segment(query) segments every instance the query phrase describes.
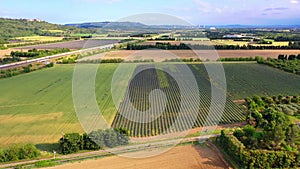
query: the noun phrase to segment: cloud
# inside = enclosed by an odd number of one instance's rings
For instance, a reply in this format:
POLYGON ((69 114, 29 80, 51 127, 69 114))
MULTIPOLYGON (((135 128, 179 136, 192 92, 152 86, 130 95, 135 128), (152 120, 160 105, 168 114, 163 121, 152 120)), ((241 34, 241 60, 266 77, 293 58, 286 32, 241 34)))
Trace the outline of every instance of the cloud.
POLYGON ((265 11, 279 11, 288 10, 289 8, 282 7, 279 7, 275 8, 267 8, 263 10, 265 11))
POLYGON ((119 2, 123 0, 73 0, 79 2, 95 3, 110 3, 108 4, 119 2))
POLYGON ((212 12, 212 8, 211 4, 206 2, 202 0, 194 0, 192 1, 196 4, 196 8, 200 11, 205 12, 203 13, 208 13, 212 12))
POLYGON ((290 3, 294 4, 298 4, 300 2, 297 0, 290 0, 290 3))

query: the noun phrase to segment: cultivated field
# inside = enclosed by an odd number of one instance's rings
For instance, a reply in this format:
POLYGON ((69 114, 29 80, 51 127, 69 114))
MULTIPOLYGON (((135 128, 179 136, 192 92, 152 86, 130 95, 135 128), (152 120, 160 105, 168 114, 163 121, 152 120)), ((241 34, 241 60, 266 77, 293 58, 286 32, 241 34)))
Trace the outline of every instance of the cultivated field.
POLYGON ((162 41, 156 40, 158 41, 147 41, 140 44, 143 45, 155 45, 157 43, 169 43, 173 45, 179 45, 181 43, 189 44, 194 45, 198 44, 205 45, 210 45, 214 44, 209 42, 211 41, 199 41, 201 40, 197 41, 162 41))
POLYGON ((191 40, 183 41, 158 41, 160 40, 154 41, 147 41, 140 44, 145 45, 154 45, 157 43, 169 43, 173 45, 178 45, 181 43, 189 44, 194 45, 237 45, 241 46, 245 45, 246 46, 250 44, 254 46, 288 46, 288 43, 290 42, 272 42, 272 44, 256 44, 251 42, 241 41, 237 41, 224 39, 214 40, 205 39, 201 40, 195 40, 189 41, 191 40))
MULTIPOLYGON (((193 127, 201 127, 204 125, 214 125, 212 124, 205 124, 210 109, 211 91, 212 89, 210 81, 206 78, 208 74, 200 74, 199 71, 206 72, 192 67, 190 67, 197 81, 199 89, 192 89, 190 78, 191 74, 185 70, 185 65, 176 64, 174 65, 165 64, 161 65, 148 65, 142 65, 138 66, 133 74, 136 75, 130 82, 129 86, 124 99, 121 104, 113 123, 113 127, 118 128, 125 128, 129 129, 131 137, 150 136, 175 132, 185 131, 193 127), (160 89, 166 94, 166 102, 162 101, 163 98, 158 95, 151 102, 154 107, 151 106, 149 96, 151 92, 156 89, 160 89), (180 89, 175 79, 181 79, 185 82, 180 89), (182 98, 184 94, 186 95, 185 99, 190 101, 186 104, 182 103, 182 98), (176 120, 182 116, 183 113, 184 117, 182 117, 180 123, 176 123, 176 120), (195 93, 195 90, 199 90, 200 99, 195 93), (139 113, 148 110, 147 116, 139 113), (125 114, 133 119, 124 118, 124 114, 125 114), (173 76, 172 76, 164 72, 172 72, 173 76), (188 107, 182 111, 181 107, 188 107), (159 116, 153 120, 152 118, 157 116, 159 113, 159 116), (181 90, 186 93, 180 94, 181 90)), ((242 121, 244 118, 242 111, 238 106, 229 99, 226 102, 224 114, 220 118, 218 113, 214 112, 214 116, 220 119, 220 124, 228 124, 242 121)), ((221 93, 222 91, 213 86, 214 89, 221 93)), ((217 108, 215 111, 219 111, 217 108)))
POLYGON ((300 86, 299 88, 300 80, 300 76, 282 71, 265 65, 255 64, 228 64, 222 64, 225 70, 227 82, 228 91, 228 95, 235 100, 242 99, 246 97, 250 97, 254 95, 266 96, 283 95, 300 95, 300 86))
POLYGON ((250 57, 261 56, 265 58, 277 58, 279 54, 283 54, 287 55, 294 54, 300 54, 300 50, 219 50, 215 51, 207 50, 196 50, 197 56, 194 51, 188 50, 163 50, 165 51, 159 50, 118 50, 116 51, 112 51, 107 53, 94 56, 90 59, 101 58, 101 57, 110 58, 117 58, 140 59, 153 59, 158 62, 162 61, 166 59, 175 58, 197 58, 199 57, 199 55, 202 60, 211 59, 210 55, 212 54, 217 55, 222 58, 228 58, 233 57, 231 58, 244 57, 250 57))
MULTIPOLYGON (((72 83, 73 65, 65 65, 61 66, 57 66, 54 68, 38 71, 6 79, 0 79, 0 92, 2 93, 0 97, 0 138, 1 146, 12 143, 21 142, 46 143, 51 142, 57 142, 63 133, 74 132, 83 132, 83 131, 77 119, 72 100, 72 83)), ((113 64, 109 64, 103 65, 98 69, 98 76, 96 78, 96 94, 100 109, 108 122, 112 122, 116 110, 111 99, 110 92, 110 84, 113 73, 117 65, 113 64)))
POLYGON ((211 43, 215 45, 237 45, 241 46, 246 45, 246 46, 250 43, 248 42, 240 41, 228 40, 212 40, 211 43))
MULTIPOLYGON (((61 137, 62 133, 75 132, 83 132, 75 113, 72 98, 72 85, 73 65, 56 65, 54 68, 46 69, 6 79, 0 79, 0 140, 1 146, 13 143, 22 142, 43 143, 56 142, 61 137)), ((300 89, 298 85, 300 82, 300 76, 284 72, 264 65, 252 64, 243 64, 229 63, 224 65, 227 80, 228 94, 231 100, 236 100, 251 97, 255 94, 262 95, 295 95, 300 94, 300 89)), ((97 102, 106 120, 111 124, 117 112, 111 96, 111 81, 113 74, 118 66, 118 64, 104 64, 99 66, 95 85, 97 102)), ((207 80, 202 78, 205 74, 203 65, 192 64, 188 65, 196 75, 197 79, 204 84, 207 80)), ((125 68, 124 74, 121 74, 125 80, 119 81, 116 85, 126 86, 131 75, 129 70, 135 68, 131 66, 130 68, 125 68)), ((162 86, 168 84, 162 82, 162 86)), ((160 75, 162 80, 164 75, 160 75)), ((206 89, 204 86, 202 90, 206 89)))
POLYGON ((54 167, 50 167, 49 169, 63 169, 67 168, 78 169, 85 168, 94 169, 98 168, 113 169, 120 169, 118 168, 127 169, 151 169, 155 168, 174 169, 192 168, 215 169, 221 169, 228 168, 226 164, 221 160, 219 156, 215 153, 208 147, 204 145, 198 145, 196 146, 188 145, 186 146, 178 146, 174 148, 169 151, 158 156, 148 158, 140 159, 134 159, 119 157, 118 156, 106 157, 101 159, 91 160, 73 163, 63 165, 54 167))
POLYGON ((22 47, 18 47, 21 49, 30 49, 34 48, 39 49, 47 49, 62 48, 77 49, 88 48, 100 46, 104 45, 111 44, 119 42, 119 40, 79 40, 75 41, 64 42, 48 44, 38 45, 22 47))
POLYGON ((15 38, 15 39, 28 42, 36 42, 36 41, 40 42, 44 42, 57 41, 63 40, 63 37, 46 36, 27 36, 25 37, 21 37, 15 38))

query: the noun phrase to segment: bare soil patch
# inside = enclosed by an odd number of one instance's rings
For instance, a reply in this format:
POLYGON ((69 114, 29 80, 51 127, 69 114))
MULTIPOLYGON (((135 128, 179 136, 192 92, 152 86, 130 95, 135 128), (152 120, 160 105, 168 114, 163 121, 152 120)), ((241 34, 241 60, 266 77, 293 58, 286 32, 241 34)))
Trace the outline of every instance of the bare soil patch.
POLYGON ((175 147, 169 151, 158 156, 142 159, 133 159, 116 156, 109 157, 101 159, 91 160, 73 163, 63 165, 54 167, 51 169, 63 169, 67 168, 78 169, 85 168, 94 169, 98 168, 115 169, 151 169, 155 168, 172 169, 196 169, 200 168, 207 169, 207 168, 212 169, 221 169, 228 168, 226 165, 215 152, 208 147, 203 145, 196 145, 198 146, 190 145, 185 146, 179 146, 175 147))
POLYGON ((10 55, 11 51, 20 51, 27 52, 28 50, 23 49, 25 50, 19 49, 9 48, 11 49, 1 50, 0 51, 0 58, 3 58, 10 55))

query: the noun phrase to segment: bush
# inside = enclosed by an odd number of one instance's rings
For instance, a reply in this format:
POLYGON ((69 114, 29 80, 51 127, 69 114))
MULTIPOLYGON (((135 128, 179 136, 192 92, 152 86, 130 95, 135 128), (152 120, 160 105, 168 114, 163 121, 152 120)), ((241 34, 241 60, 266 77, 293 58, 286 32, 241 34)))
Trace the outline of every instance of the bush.
POLYGON ((9 146, 7 149, 1 150, 0 151, 0 162, 6 162, 19 160, 26 159, 30 159, 35 158, 39 156, 40 156, 40 151, 32 144, 17 144, 9 146))
POLYGON ((83 137, 78 133, 68 133, 70 134, 65 134, 60 140, 59 142, 62 154, 68 154, 78 152, 78 151, 83 149, 83 137))
POLYGON ((61 153, 66 154, 74 153, 80 150, 97 150, 106 147, 112 148, 120 145, 124 145, 128 144, 129 140, 128 133, 129 135, 128 130, 124 129, 105 129, 107 130, 102 130, 94 131, 88 134, 84 133, 86 134, 81 135, 77 133, 65 134, 59 141, 61 153))
MULTIPOLYGON (((300 152, 298 151, 291 152, 287 151, 260 150, 247 150, 243 144, 234 136, 227 133, 226 133, 222 130, 220 136, 216 139, 216 143, 235 161, 239 164, 241 168, 295 168, 300 167, 300 152)), ((235 134, 239 133, 241 132, 235 132, 235 134)))

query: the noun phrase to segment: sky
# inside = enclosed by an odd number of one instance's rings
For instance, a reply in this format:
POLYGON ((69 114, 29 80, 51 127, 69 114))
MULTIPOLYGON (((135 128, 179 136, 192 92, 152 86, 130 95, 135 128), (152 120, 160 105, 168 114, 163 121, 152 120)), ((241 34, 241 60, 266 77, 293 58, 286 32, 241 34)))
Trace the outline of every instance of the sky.
POLYGON ((102 21, 117 21, 128 16, 146 13, 159 13, 174 16, 184 20, 194 25, 226 25, 231 24, 254 25, 300 25, 300 0, 42 0, 0 0, 0 17, 5 18, 39 18, 48 22, 61 24, 102 21))

